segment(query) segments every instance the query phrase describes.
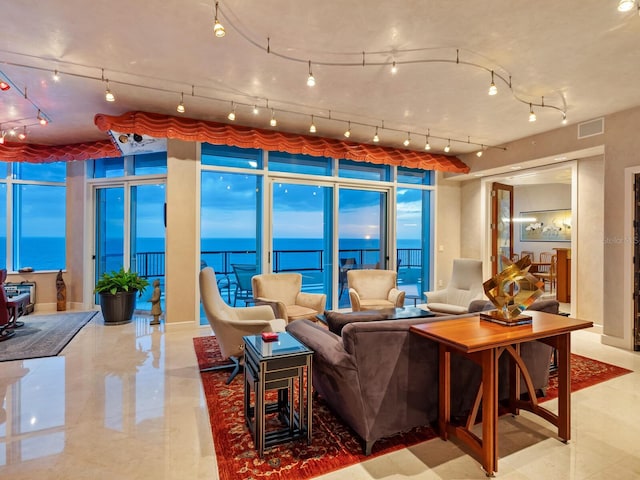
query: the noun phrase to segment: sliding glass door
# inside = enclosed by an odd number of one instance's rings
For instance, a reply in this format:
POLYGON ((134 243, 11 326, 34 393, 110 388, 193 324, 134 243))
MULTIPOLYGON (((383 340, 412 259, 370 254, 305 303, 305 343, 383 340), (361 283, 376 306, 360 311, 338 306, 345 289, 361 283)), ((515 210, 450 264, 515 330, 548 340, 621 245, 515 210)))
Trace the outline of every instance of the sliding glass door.
MULTIPOLYGON (((251 277, 260 272, 261 258, 261 232, 258 221, 261 210, 262 177, 258 175, 215 171, 201 171, 201 212, 200 227, 201 247, 200 268, 211 267, 215 272, 219 289, 225 301, 232 306, 243 307, 252 301, 251 277)), ((200 304, 200 324, 207 324, 207 319, 200 304)))
POLYGON ((333 188, 328 186, 288 183, 276 181, 271 183, 272 201, 272 236, 271 267, 273 272, 298 272, 302 275, 303 291, 311 293, 327 293, 327 299, 331 299, 332 285, 331 277, 332 251, 332 235, 331 220, 333 188))
POLYGON ((366 190, 347 188, 340 188, 339 193, 338 218, 338 236, 340 271, 338 282, 339 307, 344 308, 350 305, 347 292, 346 273, 349 269, 387 269, 388 261, 386 228, 387 222, 387 193, 383 191, 366 190))
MULTIPOLYGON (((149 280, 150 284, 156 279, 161 280, 161 289, 164 293, 165 226, 164 221, 165 183, 141 183, 127 182, 119 185, 95 186, 95 272, 96 280, 104 273, 123 268, 135 271, 149 280)), ((150 309, 150 303, 145 304, 150 298, 153 289, 149 288, 137 301, 138 309, 150 309)), ((161 298, 161 305, 164 310, 164 298, 161 298)), ((94 302, 99 303, 97 295, 94 302)))

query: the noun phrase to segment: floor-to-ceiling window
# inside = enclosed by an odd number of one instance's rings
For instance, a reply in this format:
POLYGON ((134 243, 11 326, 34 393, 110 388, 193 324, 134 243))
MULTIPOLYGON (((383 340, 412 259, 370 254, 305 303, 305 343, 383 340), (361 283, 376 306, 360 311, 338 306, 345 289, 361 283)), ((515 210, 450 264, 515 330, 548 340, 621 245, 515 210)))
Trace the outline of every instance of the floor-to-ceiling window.
MULTIPOLYGON (((322 291, 327 294, 327 308, 348 307, 345 272, 349 268, 399 268, 399 282, 416 296, 425 287, 431 255, 424 250, 430 248, 431 216, 430 197, 432 188, 430 171, 394 168, 390 166, 326 158, 203 144, 201 168, 201 267, 212 266, 216 272, 221 295, 230 305, 243 306, 247 294, 241 286, 242 280, 234 271, 233 264, 241 263, 253 268, 251 275, 263 271, 281 272, 293 271, 302 273, 304 291, 322 291)), ((200 323, 207 323, 203 314, 200 323)))
POLYGON ((0 162, 0 266, 14 272, 29 267, 35 270, 57 270, 64 269, 66 264, 65 238, 66 212, 66 162, 59 162, 43 164, 17 163, 0 162))
POLYGON ((398 280, 399 289, 406 291, 405 304, 421 303, 423 296, 423 292, 430 290, 428 283, 430 267, 430 240, 431 196, 432 172, 428 171, 398 167, 397 172, 396 207, 396 233, 398 280))

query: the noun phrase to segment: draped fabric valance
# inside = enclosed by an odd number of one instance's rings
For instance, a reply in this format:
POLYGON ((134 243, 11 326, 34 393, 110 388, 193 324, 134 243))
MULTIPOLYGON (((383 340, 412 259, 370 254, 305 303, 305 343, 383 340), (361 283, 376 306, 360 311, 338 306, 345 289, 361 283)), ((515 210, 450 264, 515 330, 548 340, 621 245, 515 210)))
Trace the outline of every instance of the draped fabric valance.
POLYGON ((109 140, 102 141, 53 146, 12 142, 8 142, 0 145, 0 161, 11 162, 44 163, 48 163, 62 161, 82 161, 92 159, 110 157, 119 157, 121 154, 117 147, 109 140))
POLYGON ((292 154, 302 154, 383 164, 457 173, 468 173, 470 168, 457 157, 364 144, 312 136, 293 134, 186 118, 143 112, 129 112, 120 116, 96 115, 94 121, 99 130, 126 133, 146 134, 153 137, 205 142, 213 144, 284 152, 292 154))
MULTIPOLYGON (((99 130, 144 134, 154 137, 206 142, 213 144, 239 147, 334 158, 455 173, 469 173, 469 167, 456 157, 432 153, 386 147, 305 135, 293 134, 166 115, 143 112, 129 112, 120 116, 96 115, 94 121, 99 130)), ((110 139, 102 141, 53 146, 10 142, 0 145, 0 161, 15 162, 44 163, 60 161, 76 161, 121 156, 120 151, 110 139)))

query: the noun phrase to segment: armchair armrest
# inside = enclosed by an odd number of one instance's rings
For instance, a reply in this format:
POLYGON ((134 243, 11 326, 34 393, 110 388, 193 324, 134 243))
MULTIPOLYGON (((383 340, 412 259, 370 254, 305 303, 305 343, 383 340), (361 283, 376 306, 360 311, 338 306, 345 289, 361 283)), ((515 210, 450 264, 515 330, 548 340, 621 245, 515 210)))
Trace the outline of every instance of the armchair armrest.
POLYGON ((326 303, 326 294, 318 294, 303 292, 297 294, 296 300, 296 304, 302 306, 312 309, 320 313, 324 312, 326 303))
POLYGON ((404 303, 406 292, 402 290, 400 290, 396 288, 392 288, 389 293, 388 298, 388 300, 392 302, 396 307, 401 307, 405 304, 404 303))
POLYGON ((441 290, 423 292, 426 297, 426 303, 447 303, 447 292, 445 288, 441 290))
POLYGON ((281 318, 286 319, 288 318, 286 306, 283 302, 277 300, 264 297, 259 297, 255 298, 255 300, 258 306, 262 305, 266 305, 271 307, 276 318, 281 318))
POLYGON ((361 304, 359 295, 355 289, 351 288, 349 288, 349 294, 352 310, 353 311, 360 311, 361 309, 361 304))
POLYGON ((275 331, 280 332, 284 332, 286 327, 286 323, 283 319, 263 320, 252 320, 249 319, 245 320, 230 320, 226 322, 231 328, 242 336, 259 334, 263 332, 270 332, 275 331))
POLYGON ((275 319, 276 317, 273 310, 270 306, 266 305, 258 305, 260 306, 243 307, 239 307, 235 308, 235 312, 240 320, 250 320, 252 319, 269 320, 275 319))

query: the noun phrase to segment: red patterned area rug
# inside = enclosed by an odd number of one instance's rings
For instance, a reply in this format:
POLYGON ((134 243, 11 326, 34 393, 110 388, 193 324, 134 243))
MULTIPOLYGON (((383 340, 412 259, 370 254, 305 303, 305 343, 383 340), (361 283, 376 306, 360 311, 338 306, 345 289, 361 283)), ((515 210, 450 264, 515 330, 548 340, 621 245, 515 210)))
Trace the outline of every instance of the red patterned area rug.
MULTIPOLYGON (((360 441, 354 432, 332 413, 321 398, 313 398, 313 442, 309 447, 305 441, 297 441, 276 446, 266 451, 263 458, 259 458, 254 448, 252 438, 245 424, 243 409, 243 378, 241 374, 229 385, 224 384, 231 370, 202 372, 201 377, 210 417, 220 479, 225 480, 249 479, 292 480, 308 479, 437 437, 433 429, 426 427, 417 428, 403 434, 380 440, 374 444, 372 455, 368 457, 363 455, 360 441)), ((589 386, 630 371, 591 359, 572 354, 572 391, 589 386)), ((202 369, 226 363, 221 357, 218 344, 214 336, 193 338, 198 365, 202 369)), ((557 397, 557 380, 552 376, 545 401, 557 397)))
MULTIPOLYGON (((574 392, 596 384, 631 372, 630 370, 576 354, 571 354, 571 391, 574 392)), ((558 394, 558 381, 557 374, 551 374, 546 394, 546 396, 539 401, 546 401, 557 398, 558 394)))

